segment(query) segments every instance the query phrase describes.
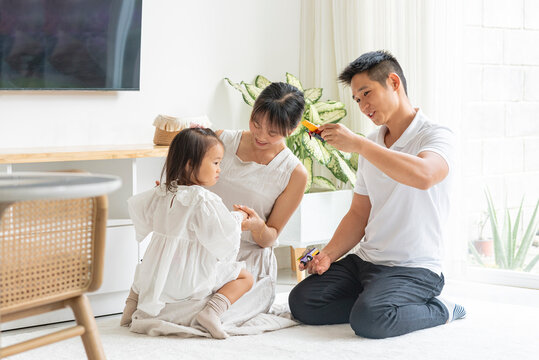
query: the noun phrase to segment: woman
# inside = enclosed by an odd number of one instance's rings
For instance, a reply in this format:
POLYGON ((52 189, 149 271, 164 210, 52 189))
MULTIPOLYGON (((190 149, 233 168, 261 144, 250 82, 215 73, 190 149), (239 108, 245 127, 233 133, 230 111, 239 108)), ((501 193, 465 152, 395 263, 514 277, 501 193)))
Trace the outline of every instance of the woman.
MULTIPOLYGON (((304 100, 303 93, 291 85, 279 82, 271 84, 263 90, 255 102, 249 123, 249 131, 222 130, 217 132, 225 147, 225 152, 222 162, 219 182, 208 189, 219 195, 230 210, 241 209, 249 215, 243 222, 240 248, 237 260, 245 262, 247 269, 253 276, 255 283, 252 289, 238 300, 221 317, 225 329, 230 335, 254 333, 277 328, 274 321, 269 325, 259 321, 246 332, 239 329, 243 323, 259 314, 268 312, 274 300, 277 265, 273 249, 279 234, 301 201, 307 181, 307 171, 286 145, 285 139, 298 125, 304 109, 304 100)), ((156 318, 137 310, 132 317, 131 331, 156 335, 186 335, 206 335, 195 321, 194 316, 204 305, 204 301, 186 300, 185 303, 168 304, 156 318)))
POLYGON ((285 139, 297 126, 302 116, 304 105, 303 93, 289 84, 279 82, 271 84, 261 92, 254 104, 249 123, 249 131, 234 130, 216 131, 225 146, 225 154, 221 164, 221 176, 217 184, 210 189, 222 198, 224 203, 231 210, 235 208, 247 212, 249 216, 242 224, 242 234, 238 261, 245 261, 247 269, 254 277, 255 283, 252 290, 232 306, 231 310, 223 316, 223 322, 231 321, 236 323, 251 318, 254 314, 269 311, 274 299, 277 265, 273 249, 279 234, 301 201, 307 181, 307 171, 286 145, 285 139), (233 204, 243 204, 238 207, 233 204))

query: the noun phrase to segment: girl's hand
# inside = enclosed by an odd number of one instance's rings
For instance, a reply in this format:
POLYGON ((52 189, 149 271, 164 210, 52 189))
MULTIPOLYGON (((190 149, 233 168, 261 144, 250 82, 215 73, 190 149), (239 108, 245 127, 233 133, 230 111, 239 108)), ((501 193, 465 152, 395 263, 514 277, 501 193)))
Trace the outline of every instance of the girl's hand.
POLYGON ((260 236, 262 231, 264 230, 265 223, 254 210, 246 206, 242 205, 233 205, 235 210, 242 211, 246 213, 247 215, 246 219, 242 223, 242 231, 251 231, 253 234, 253 238, 256 235, 260 236))

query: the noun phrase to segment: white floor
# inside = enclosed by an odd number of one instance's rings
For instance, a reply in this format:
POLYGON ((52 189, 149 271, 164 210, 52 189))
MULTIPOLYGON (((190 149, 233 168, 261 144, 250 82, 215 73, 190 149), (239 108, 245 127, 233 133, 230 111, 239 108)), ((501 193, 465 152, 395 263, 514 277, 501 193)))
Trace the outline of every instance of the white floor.
MULTIPOLYGON (((443 295, 465 305, 468 314, 467 318, 446 325, 420 331, 392 339, 372 340, 356 337, 348 325, 316 326, 300 325, 278 331, 252 336, 236 336, 223 341, 208 339, 181 339, 173 337, 151 337, 132 333, 118 325, 119 315, 100 317, 97 321, 103 345, 108 359, 235 359, 303 359, 312 357, 326 360, 337 359, 393 359, 537 359, 539 352, 539 291, 474 283, 448 281, 443 295)), ((76 338, 27 352, 10 358, 14 360, 27 359, 81 359, 86 357, 80 339, 76 338)), ((3 332, 1 341, 3 346, 47 333, 55 329, 71 325, 70 322, 3 332)), ((281 270, 277 301, 284 302, 294 282, 291 274, 281 270)))

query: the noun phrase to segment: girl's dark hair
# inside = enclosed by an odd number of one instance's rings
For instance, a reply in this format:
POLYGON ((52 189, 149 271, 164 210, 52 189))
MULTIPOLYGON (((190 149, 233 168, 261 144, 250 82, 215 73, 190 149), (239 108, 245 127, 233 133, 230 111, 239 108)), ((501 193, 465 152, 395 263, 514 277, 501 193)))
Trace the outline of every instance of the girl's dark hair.
POLYGON ((174 192, 178 185, 193 185, 198 183, 197 175, 203 159, 206 153, 214 144, 224 144, 211 129, 197 128, 189 128, 181 131, 175 136, 169 148, 168 154, 161 175, 161 183, 165 173, 166 179, 165 183, 167 191, 174 192))
POLYGON ((379 82, 382 86, 386 87, 386 80, 390 73, 396 73, 401 79, 406 96, 407 94, 407 83, 402 69, 396 58, 390 53, 390 52, 381 50, 365 53, 348 65, 342 72, 338 78, 340 82, 350 85, 352 78, 359 73, 367 72, 368 77, 372 80, 379 82))
POLYGON ((250 121, 259 122, 262 117, 266 116, 268 126, 275 129, 282 136, 288 136, 289 131, 295 129, 301 118, 304 110, 305 102, 303 93, 295 87, 289 84, 281 82, 275 82, 268 85, 260 94, 255 101, 251 114, 250 121))

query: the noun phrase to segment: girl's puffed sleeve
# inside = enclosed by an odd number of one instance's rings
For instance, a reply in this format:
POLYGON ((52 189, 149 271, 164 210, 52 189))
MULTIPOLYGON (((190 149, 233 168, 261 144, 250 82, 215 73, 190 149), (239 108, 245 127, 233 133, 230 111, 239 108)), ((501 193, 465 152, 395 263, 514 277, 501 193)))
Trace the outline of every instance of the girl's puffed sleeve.
POLYGON ((134 226, 136 235, 136 241, 141 242, 150 233, 152 232, 153 224, 153 216, 152 201, 154 198, 154 190, 150 190, 136 195, 128 199, 128 210, 134 226))
POLYGON ((239 249, 241 232, 241 222, 243 219, 241 215, 229 211, 223 203, 221 199, 207 199, 199 204, 200 206, 193 215, 193 220, 190 225, 190 230, 194 232, 196 237, 205 248, 220 261, 232 259, 236 257, 239 249))

